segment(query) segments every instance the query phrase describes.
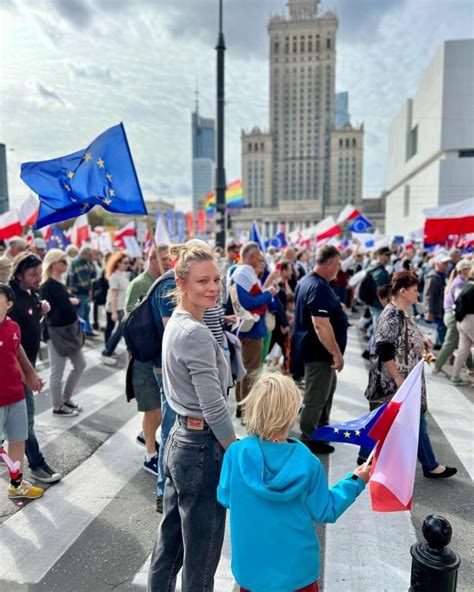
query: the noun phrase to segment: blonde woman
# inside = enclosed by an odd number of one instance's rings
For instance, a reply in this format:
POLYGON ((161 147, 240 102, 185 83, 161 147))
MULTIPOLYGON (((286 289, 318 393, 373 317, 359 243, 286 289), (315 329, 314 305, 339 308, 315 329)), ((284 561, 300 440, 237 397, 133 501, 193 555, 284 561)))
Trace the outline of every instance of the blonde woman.
POLYGON ((105 333, 105 347, 101 356, 103 363, 111 366, 116 365, 117 361, 113 356, 115 350, 123 335, 123 326, 122 321, 124 314, 126 292, 130 282, 128 268, 130 261, 128 254, 123 251, 119 251, 112 254, 107 262, 105 276, 109 284, 105 307, 107 321, 105 333))
POLYGON ((76 311, 80 303, 79 299, 70 294, 61 279, 67 268, 67 256, 61 249, 51 249, 46 253, 43 263, 43 269, 42 282, 40 290, 41 298, 47 301, 51 307, 46 318, 48 334, 48 343, 50 363, 50 391, 53 404, 53 415, 60 417, 71 417, 81 411, 81 407, 72 401, 72 396, 86 366, 86 362, 82 350, 84 338, 76 311), (72 364, 72 368, 63 387, 63 375, 68 358, 72 364))
POLYGON ((289 590, 300 592, 317 592, 319 573, 319 540, 313 523, 335 522, 363 490, 369 478, 369 469, 360 466, 330 489, 323 468, 318 458, 299 440, 287 437, 291 428, 295 423, 303 400, 299 389, 290 377, 275 372, 263 374, 254 384, 244 403, 248 437, 232 445, 225 455, 218 491, 218 499, 230 512, 232 551, 232 571, 243 592, 262 590, 267 592, 289 590))
POLYGON ((208 247, 194 244, 171 249, 172 258, 178 256, 175 269, 177 288, 177 306, 167 324, 164 332, 162 356, 164 390, 168 404, 178 417, 167 441, 164 462, 165 481, 164 512, 151 562, 148 585, 149 592, 174 591, 178 572, 182 568, 182 590, 210 591, 214 589, 214 576, 220 558, 225 529, 225 510, 217 501, 216 493, 224 451, 236 438, 227 405, 228 369, 224 354, 209 329, 203 322, 204 311, 217 305, 220 288, 220 274, 212 252, 208 247))

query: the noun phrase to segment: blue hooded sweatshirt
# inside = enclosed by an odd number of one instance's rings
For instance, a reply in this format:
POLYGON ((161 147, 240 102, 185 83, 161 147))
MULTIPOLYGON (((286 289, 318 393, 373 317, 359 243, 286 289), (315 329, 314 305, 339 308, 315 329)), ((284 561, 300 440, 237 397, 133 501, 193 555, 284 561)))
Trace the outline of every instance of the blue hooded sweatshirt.
POLYGON ((290 439, 285 443, 277 443, 250 436, 231 445, 226 451, 217 493, 218 501, 230 511, 233 574, 239 585, 253 592, 293 592, 316 581, 320 573, 320 549, 318 537, 313 523, 333 523, 352 504, 366 486, 360 478, 351 479, 351 473, 329 490, 326 475, 320 461, 298 440, 290 439))

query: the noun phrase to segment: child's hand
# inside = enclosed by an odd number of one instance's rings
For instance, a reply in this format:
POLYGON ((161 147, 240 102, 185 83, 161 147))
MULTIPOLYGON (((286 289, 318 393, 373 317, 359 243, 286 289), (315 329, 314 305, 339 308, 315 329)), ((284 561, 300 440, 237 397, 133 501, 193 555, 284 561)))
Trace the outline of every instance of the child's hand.
POLYGON ((32 373, 28 373, 25 377, 25 384, 29 387, 31 391, 38 392, 40 392, 44 385, 44 381, 40 378, 36 372, 30 372, 32 373))
POLYGON ((356 475, 363 480, 366 485, 369 481, 370 475, 369 476, 370 471, 370 466, 364 469, 365 465, 361 465, 354 470, 354 474, 356 475))

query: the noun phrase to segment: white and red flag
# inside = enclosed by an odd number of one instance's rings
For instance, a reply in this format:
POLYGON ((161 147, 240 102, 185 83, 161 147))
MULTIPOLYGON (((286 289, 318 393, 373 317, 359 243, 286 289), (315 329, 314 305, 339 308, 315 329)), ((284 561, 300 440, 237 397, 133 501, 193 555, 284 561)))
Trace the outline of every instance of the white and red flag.
POLYGON ((22 233, 22 228, 18 212, 16 209, 5 212, 1 217, 0 215, 0 240, 9 239, 15 236, 20 236, 22 233))
POLYGON ((425 219, 424 232, 424 242, 427 244, 444 244, 452 234, 459 236, 474 232, 474 195, 473 198, 458 202, 424 210, 425 219))
POLYGON ((39 208, 39 202, 37 198, 31 193, 30 196, 22 203, 20 207, 19 214, 20 222, 23 227, 27 226, 31 226, 35 223, 38 216, 39 208))
POLYGON ((156 245, 163 244, 170 244, 171 240, 165 223, 162 214, 157 219, 156 227, 155 231, 154 240, 156 245))
POLYGON ((340 224, 344 222, 349 220, 353 220, 361 216, 361 212, 352 205, 351 204, 347 204, 340 213, 337 219, 337 224, 340 224))
POLYGON ((405 511, 411 509, 415 475, 420 425, 420 420, 422 377, 424 360, 421 360, 412 370, 385 409, 369 433, 369 437, 377 441, 374 458, 371 469, 370 492, 373 511, 384 512, 405 511))
POLYGON ((89 223, 87 214, 84 214, 78 217, 77 217, 73 225, 70 230, 70 239, 72 243, 79 247, 81 246, 83 242, 90 240, 91 236, 91 231, 89 223))
POLYGON ((123 227, 114 233, 114 243, 121 248, 125 248, 125 244, 123 240, 125 236, 132 237, 136 237, 136 230, 135 221, 133 220, 128 223, 123 227))

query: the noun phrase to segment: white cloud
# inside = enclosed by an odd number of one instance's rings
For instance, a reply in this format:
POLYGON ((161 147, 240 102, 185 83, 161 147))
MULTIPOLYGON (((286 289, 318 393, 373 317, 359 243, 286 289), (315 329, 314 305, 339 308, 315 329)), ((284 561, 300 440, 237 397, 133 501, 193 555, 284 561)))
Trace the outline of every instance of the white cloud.
MULTIPOLYGON (((18 177, 21 162, 51 158, 83 148, 105 129, 123 120, 146 199, 158 197, 175 201, 179 207, 190 207, 191 190, 191 124, 196 76, 199 82, 201 112, 207 116, 215 116, 215 50, 217 21, 216 0, 18 0, 0 3, 3 11, 0 94, 0 141, 8 144, 9 186, 12 202, 21 202, 29 192, 18 177)), ((366 123, 365 196, 377 195, 385 185, 386 133, 389 123, 407 97, 415 92, 419 76, 444 39, 473 36, 469 17, 474 15, 468 0, 327 0, 325 6, 335 10, 339 16, 337 89, 350 91, 350 109, 353 120, 366 123)), ((240 176, 240 131, 255 126, 268 127, 268 72, 266 27, 270 14, 285 9, 286 0, 228 0, 224 2, 226 44, 226 169, 229 182, 240 176)))

